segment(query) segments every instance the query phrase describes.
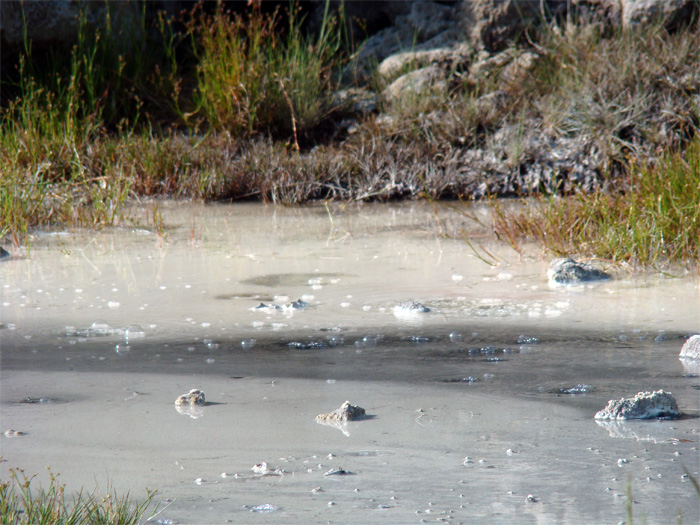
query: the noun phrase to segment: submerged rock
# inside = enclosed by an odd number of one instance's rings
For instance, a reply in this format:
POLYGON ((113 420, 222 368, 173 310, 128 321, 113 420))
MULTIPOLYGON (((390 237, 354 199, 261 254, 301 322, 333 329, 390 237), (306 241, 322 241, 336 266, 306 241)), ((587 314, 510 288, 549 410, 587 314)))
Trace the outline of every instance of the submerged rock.
POLYGON ((575 395, 584 395, 589 393, 594 390, 593 386, 586 384, 578 384, 572 387, 556 388, 549 390, 550 393, 558 394, 575 395))
POLYGON ((293 341, 286 344, 289 348, 302 350, 309 349, 319 349, 326 348, 328 345, 323 341, 316 341, 304 342, 293 341))
POLYGON ((400 303, 393 308, 393 312, 396 317, 412 317, 419 314, 426 313, 430 312, 430 308, 426 307, 422 303, 415 301, 406 301, 400 303))
POLYGON ((281 308, 289 310, 303 309, 307 307, 309 303, 307 303, 301 299, 297 300, 286 304, 281 308))
POLYGON ((570 285, 595 281, 602 281, 611 279, 611 275, 591 265, 585 263, 581 263, 567 257, 565 258, 556 259, 550 264, 550 268, 547 273, 550 286, 565 285, 570 285))
POLYGON ((685 342, 681 350, 680 355, 681 358, 700 359, 700 335, 693 335, 685 342))
POLYGON ((273 468, 275 469, 270 468, 266 462, 262 462, 255 465, 250 469, 254 472, 253 473, 264 476, 272 475, 281 476, 285 474, 284 470, 280 468, 273 468))
POLYGON ((365 415, 365 409, 358 406, 351 405, 349 401, 346 401, 337 409, 332 412, 325 414, 321 414, 316 417, 316 421, 346 421, 355 420, 365 415))
POLYGON ((282 311, 289 312, 306 308, 309 304, 301 299, 298 300, 281 305, 283 306, 272 304, 267 304, 262 302, 257 306, 252 308, 253 311, 263 311, 267 312, 282 311))
POLYGON ((328 471, 324 473, 324 476, 338 476, 351 475, 355 473, 348 471, 347 471, 341 467, 337 467, 339 468, 333 468, 328 471))
POLYGON ((198 389, 192 389, 189 393, 181 395, 176 399, 175 404, 177 405, 181 405, 200 406, 205 404, 205 396, 204 392, 198 389))
POLYGON ((609 419, 613 420, 636 419, 677 419, 681 416, 676 401, 671 392, 666 392, 662 390, 651 392, 640 392, 635 397, 630 399, 610 400, 606 408, 596 413, 595 419, 609 419))

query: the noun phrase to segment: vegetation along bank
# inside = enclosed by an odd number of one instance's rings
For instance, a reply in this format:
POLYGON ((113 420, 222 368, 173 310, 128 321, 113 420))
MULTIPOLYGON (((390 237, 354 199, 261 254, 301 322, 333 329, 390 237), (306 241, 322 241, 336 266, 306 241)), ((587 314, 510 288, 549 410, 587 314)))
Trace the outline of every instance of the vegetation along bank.
POLYGON ((252 2, 2 2, 2 95, 0 139, 0 232, 6 241, 21 245, 33 229, 64 225, 94 227, 129 224, 125 203, 150 198, 225 200, 258 199, 291 205, 317 200, 463 199, 537 196, 518 212, 508 212, 494 199, 494 231, 516 247, 522 238, 533 238, 554 253, 591 255, 645 266, 675 263, 697 269, 700 256, 700 39, 698 2, 561 1, 527 2, 477 0, 466 2, 252 2))

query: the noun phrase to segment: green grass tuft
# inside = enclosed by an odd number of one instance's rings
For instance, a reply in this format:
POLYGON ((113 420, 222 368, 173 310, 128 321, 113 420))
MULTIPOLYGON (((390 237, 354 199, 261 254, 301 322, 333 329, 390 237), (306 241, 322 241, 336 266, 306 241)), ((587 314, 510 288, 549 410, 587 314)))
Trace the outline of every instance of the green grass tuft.
POLYGON ((662 267, 671 262, 679 262, 690 266, 697 265, 700 258, 700 151, 700 137, 695 137, 683 154, 678 152, 664 154, 657 162, 642 165, 632 164, 621 191, 600 192, 590 195, 581 194, 568 197, 540 197, 526 203, 523 209, 508 212, 497 202, 493 201, 494 229, 497 235, 515 245, 514 240, 520 237, 533 239, 547 250, 560 255, 579 253, 617 261, 625 261, 633 265, 662 267))
MULTIPOLYGON (((134 525, 142 523, 142 518, 147 515, 149 507, 154 503, 156 491, 148 491, 144 502, 136 503, 127 495, 119 498, 116 493, 108 491, 104 496, 97 489, 87 494, 82 491, 69 501, 65 494, 65 485, 59 484, 58 477, 49 472, 49 485, 38 490, 31 486, 35 476, 27 477, 22 470, 10 469, 10 480, 0 484, 0 525, 80 525, 84 524, 99 525, 134 525)), ((157 504, 148 517, 154 517, 159 509, 157 504)))
POLYGON ((264 131, 277 135, 292 136, 298 146, 298 135, 306 135, 328 118, 332 108, 333 89, 337 86, 334 77, 340 63, 341 23, 326 13, 318 37, 304 36, 296 6, 291 5, 287 13, 286 38, 282 32, 277 12, 265 15, 260 11, 260 4, 255 2, 246 17, 226 13, 220 5, 214 15, 201 15, 197 24, 191 27, 199 60, 195 100, 199 111, 211 128, 238 136, 264 131))

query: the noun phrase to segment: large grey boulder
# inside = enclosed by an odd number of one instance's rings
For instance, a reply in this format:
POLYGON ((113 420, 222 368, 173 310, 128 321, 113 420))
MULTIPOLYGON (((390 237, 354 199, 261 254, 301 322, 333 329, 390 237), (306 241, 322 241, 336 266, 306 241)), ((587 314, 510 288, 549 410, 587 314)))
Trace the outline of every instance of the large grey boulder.
POLYGON ((383 94, 386 99, 399 99, 408 94, 425 94, 431 92, 445 92, 450 85, 454 83, 462 71, 466 70, 474 54, 470 44, 460 43, 449 46, 434 49, 406 51, 389 56, 380 64, 377 71, 382 78, 391 82, 383 94))
POLYGON ((468 73, 464 78, 465 85, 476 86, 483 83, 488 78, 495 78, 499 89, 508 91, 523 84, 540 57, 537 53, 530 51, 521 51, 514 49, 509 49, 492 55, 484 51, 480 52, 476 60, 469 66, 468 73))
POLYGON ((620 0, 621 9, 622 25, 626 28, 638 25, 644 25, 652 23, 662 23, 666 28, 671 28, 680 23, 689 20, 693 9, 698 9, 697 1, 689 0, 620 0))
POLYGON ((461 43, 450 46, 424 50, 413 50, 405 51, 391 55, 385 59, 380 63, 377 71, 382 78, 388 80, 394 79, 412 69, 417 69, 431 65, 438 65, 443 69, 459 69, 467 66, 471 60, 473 53, 472 47, 465 43, 461 43))
POLYGON ((368 39, 353 57, 344 74, 344 81, 362 83, 368 81, 372 76, 375 68, 387 57, 400 52, 428 50, 447 47, 461 40, 458 25, 455 20, 455 7, 428 1, 417 1, 405 3, 411 8, 407 13, 397 16, 393 25, 379 31, 368 39))
POLYGON ((425 95, 431 92, 445 92, 447 88, 447 76, 444 70, 435 65, 431 65, 403 75, 398 78, 387 87, 383 94, 388 99, 400 99, 408 95, 425 95))
POLYGON ((474 47, 492 52, 500 50, 507 46, 508 42, 519 35, 528 27, 548 13, 551 2, 545 1, 541 2, 510 0, 474 0, 463 2, 462 9, 463 25, 469 36, 470 41, 474 47))
POLYGON ((662 390, 651 392, 640 392, 633 398, 622 398, 618 400, 610 400, 604 409, 596 413, 595 419, 609 420, 642 419, 677 419, 681 416, 676 401, 671 393, 662 390))

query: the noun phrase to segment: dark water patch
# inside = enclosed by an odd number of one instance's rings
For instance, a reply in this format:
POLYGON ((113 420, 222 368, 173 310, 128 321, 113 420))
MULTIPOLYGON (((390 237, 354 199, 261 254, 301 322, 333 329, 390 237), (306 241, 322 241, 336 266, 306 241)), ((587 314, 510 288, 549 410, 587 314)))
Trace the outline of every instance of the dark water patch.
POLYGON ((260 286, 272 287, 295 286, 299 286, 308 285, 310 281, 322 280, 319 284, 331 284, 331 281, 336 279, 355 276, 342 273, 281 273, 279 274, 269 274, 255 277, 242 281, 243 284, 250 284, 260 286))
POLYGON ((479 381, 476 377, 471 376, 467 376, 465 377, 457 378, 453 378, 441 380, 441 382, 450 383, 456 383, 473 384, 479 381))
POLYGON ((494 357, 488 357, 484 359, 482 359, 482 361, 491 363, 495 363, 504 362, 508 360, 501 357, 492 356, 494 357))
POLYGON ((343 456, 356 457, 377 457, 392 456, 396 454, 395 451, 385 450, 363 450, 359 451, 356 451, 344 453, 343 456))
POLYGON ((577 384, 577 385, 569 387, 551 388, 541 387, 538 389, 542 392, 559 395, 584 395, 594 391, 595 387, 591 385, 587 384, 577 384))
POLYGON ((67 403, 73 401, 70 399, 55 397, 45 396, 37 397, 27 396, 27 397, 17 402, 20 404, 43 405, 50 405, 67 403))
POLYGON ((539 339, 537 337, 525 335, 520 335, 515 343, 520 344, 533 345, 539 343, 539 339))
MULTIPOLYGON (((321 349, 329 347, 325 341, 313 341, 305 342, 294 341, 286 343, 286 346, 292 349, 299 350, 321 349)), ((285 344, 281 343, 283 345, 285 344)))
POLYGON ((692 388, 683 376, 676 352, 649 339, 635 342, 630 348, 620 349, 614 332, 583 331, 568 327, 558 330, 539 329, 535 332, 539 342, 527 351, 510 346, 524 332, 522 328, 485 326, 465 324, 423 329, 419 336, 430 340, 418 345, 409 339, 415 335, 415 328, 388 328, 380 333, 364 333, 345 327, 333 327, 321 335, 319 330, 296 330, 292 332, 255 332, 255 345, 250 348, 241 346, 241 339, 250 335, 241 333, 217 339, 215 349, 201 341, 183 340, 151 341, 146 338, 124 355, 118 355, 109 341, 94 340, 87 358, 77 344, 68 346, 54 339, 28 341, 19 337, 4 340, 0 364, 5 372, 15 369, 85 372, 188 374, 201 377, 222 374, 240 377, 291 378, 414 382, 419 383, 460 382, 469 377, 482 379, 486 373, 494 375, 493 381, 483 382, 482 388, 498 388, 521 395, 539 397, 544 393, 579 397, 583 403, 595 401, 596 410, 610 399, 633 395, 639 391, 663 388, 668 390, 692 388), (478 332, 476 344, 454 344, 449 335, 457 330, 464 334, 478 332), (578 396, 572 389, 578 385, 596 385, 596 391, 588 396, 578 396), (541 385, 559 391, 543 392, 537 389, 541 385), (38 355, 32 351, 38 345, 46 349, 38 355))
POLYGON ((214 296, 214 299, 219 300, 225 300, 248 299, 254 299, 260 301, 265 301, 270 302, 274 300, 274 297, 268 294, 264 294, 252 292, 248 293, 241 293, 219 294, 214 296))

